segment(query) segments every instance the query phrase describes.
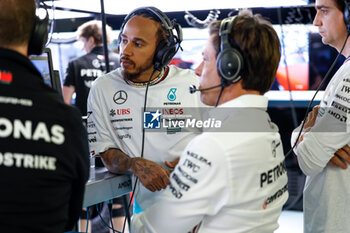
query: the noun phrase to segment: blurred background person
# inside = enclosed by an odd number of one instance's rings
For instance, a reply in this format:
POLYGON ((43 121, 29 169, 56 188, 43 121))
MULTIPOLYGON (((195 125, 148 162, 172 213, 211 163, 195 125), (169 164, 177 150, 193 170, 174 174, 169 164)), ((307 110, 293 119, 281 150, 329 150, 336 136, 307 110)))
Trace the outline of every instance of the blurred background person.
MULTIPOLYGON (((70 104, 72 103, 72 97, 74 93, 76 93, 75 102, 75 106, 77 106, 83 116, 87 116, 87 98, 92 84, 95 79, 106 72, 106 67, 103 46, 102 22, 97 20, 93 20, 85 23, 78 27, 77 32, 77 37, 83 44, 83 49, 86 53, 86 54, 69 62, 63 87, 63 95, 65 103, 70 104)), ((119 57, 116 53, 109 51, 109 60, 110 72, 120 66, 119 57)), ((111 34, 112 30, 110 26, 106 26, 107 41, 108 45, 111 41, 111 34)))

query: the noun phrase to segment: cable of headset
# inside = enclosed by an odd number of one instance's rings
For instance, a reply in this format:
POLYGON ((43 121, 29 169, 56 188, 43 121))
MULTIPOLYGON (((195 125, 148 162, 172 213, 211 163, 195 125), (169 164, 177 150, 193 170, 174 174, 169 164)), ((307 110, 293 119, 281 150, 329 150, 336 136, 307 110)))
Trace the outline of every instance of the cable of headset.
POLYGON ((217 107, 219 103, 221 97, 224 89, 225 87, 225 85, 221 85, 221 89, 218 97, 216 102, 215 107, 217 107))
MULTIPOLYGON (((107 224, 101 215, 99 209, 98 205, 97 203, 96 208, 97 212, 103 223, 103 224, 113 231, 113 232, 122 233, 122 232, 120 232, 114 229, 112 218, 112 215, 110 209, 109 210, 111 222, 111 227, 107 224)), ((87 215, 86 224, 86 228, 85 232, 88 233, 89 219, 89 207, 86 208, 87 215)), ((124 226, 123 228, 123 232, 124 232, 124 226)))
POLYGON ((97 212, 99 216, 102 221, 102 222, 107 228, 112 230, 114 232, 121 233, 123 233, 119 231, 108 225, 108 224, 103 218, 101 215, 98 205, 97 203, 96 208, 97 212))
POLYGON ((314 99, 322 86, 324 83, 329 77, 330 73, 333 69, 339 57, 344 49, 350 34, 350 30, 349 32, 348 30, 346 38, 342 47, 336 58, 334 60, 331 66, 328 70, 322 81, 317 88, 315 92, 315 93, 310 101, 308 106, 304 117, 302 123, 301 127, 295 142, 292 148, 286 153, 285 158, 286 158, 289 156, 296 146, 297 145, 303 130, 305 123, 305 121, 308 115, 310 109, 314 100, 314 99))
MULTIPOLYGON (((150 76, 147 82, 145 91, 144 104, 143 110, 145 111, 147 106, 147 99, 148 91, 152 78, 156 71, 156 69, 153 69, 153 71, 150 76)), ((132 200, 133 200, 136 188, 137 182, 139 181, 137 175, 135 181, 134 185, 130 199, 127 209, 127 211, 129 211, 131 204, 132 200)), ((141 152, 140 157, 143 158, 144 156, 144 150, 145 132, 145 128, 143 128, 142 133, 141 150, 141 152)), ((123 228, 122 232, 124 233, 125 228, 126 224, 126 217, 124 220, 123 227, 123 228)))
POLYGON ((88 225, 89 221, 89 207, 87 207, 86 210, 87 215, 86 222, 86 233, 88 233, 88 227, 89 223, 88 225))
POLYGON ((111 227, 114 229, 113 220, 112 212, 113 206, 113 200, 112 198, 111 203, 108 203, 109 216, 110 216, 111 227))

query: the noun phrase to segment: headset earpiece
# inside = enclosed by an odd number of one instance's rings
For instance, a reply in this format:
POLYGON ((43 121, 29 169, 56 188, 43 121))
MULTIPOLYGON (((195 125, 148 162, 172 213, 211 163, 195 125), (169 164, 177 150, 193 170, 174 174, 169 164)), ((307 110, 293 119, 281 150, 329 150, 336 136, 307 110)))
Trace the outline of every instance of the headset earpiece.
POLYGON ((349 4, 347 0, 344 0, 345 6, 344 4, 344 9, 343 13, 344 17, 344 22, 346 26, 348 34, 349 32, 350 34, 350 13, 349 4))
POLYGON ((220 47, 220 51, 217 58, 217 67, 218 73, 221 79, 221 83, 225 86, 229 85, 229 84, 238 82, 241 78, 242 68, 243 70, 244 63, 243 57, 241 53, 237 48, 233 48, 229 42, 228 38, 230 34, 231 30, 235 17, 225 18, 225 19, 221 21, 220 27, 219 34, 221 41, 220 47))
POLYGON ((28 46, 28 55, 40 55, 45 47, 48 37, 48 32, 49 16, 46 8, 44 8, 46 12, 46 15, 44 19, 40 19, 36 14, 35 16, 35 20, 28 46))
POLYGON ((157 46, 153 60, 154 68, 155 69, 159 71, 167 64, 169 63, 175 54, 176 53, 176 49, 175 46, 173 46, 169 40, 161 40, 157 46))
POLYGON ((168 65, 172 58, 173 58, 180 47, 180 44, 182 40, 182 30, 180 25, 176 23, 172 23, 166 15, 158 9, 154 7, 141 7, 143 8, 138 8, 133 11, 126 16, 122 25, 118 39, 118 49, 121 41, 121 35, 123 31, 125 25, 129 19, 136 15, 143 13, 147 13, 158 19, 168 34, 168 38, 160 41, 157 46, 153 60, 154 69, 160 71, 164 66, 168 65), (173 29, 175 29, 177 36, 173 35, 173 29))

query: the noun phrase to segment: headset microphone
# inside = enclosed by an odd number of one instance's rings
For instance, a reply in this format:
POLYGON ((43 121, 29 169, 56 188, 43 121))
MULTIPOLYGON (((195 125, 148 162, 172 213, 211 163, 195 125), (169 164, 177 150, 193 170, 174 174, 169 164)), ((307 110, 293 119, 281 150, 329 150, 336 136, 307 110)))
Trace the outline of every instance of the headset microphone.
POLYGON ((189 92, 192 94, 198 91, 203 91, 210 90, 216 88, 224 86, 221 84, 207 88, 197 89, 195 85, 191 85, 189 88, 189 92))

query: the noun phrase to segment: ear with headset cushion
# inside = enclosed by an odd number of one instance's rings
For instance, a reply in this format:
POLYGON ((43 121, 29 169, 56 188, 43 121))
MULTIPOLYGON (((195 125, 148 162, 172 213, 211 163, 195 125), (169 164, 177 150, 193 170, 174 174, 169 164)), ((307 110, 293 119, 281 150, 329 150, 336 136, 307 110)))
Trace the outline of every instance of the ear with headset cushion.
POLYGON ((243 67, 243 58, 241 54, 238 50, 233 48, 228 48, 230 49, 225 49, 224 51, 220 52, 217 58, 217 67, 221 80, 222 84, 225 86, 229 85, 230 83, 234 83, 238 82, 241 78, 240 74, 243 67))
POLYGON ((35 20, 28 46, 28 55, 39 55, 42 53, 47 41, 48 37, 48 28, 49 18, 47 10, 45 8, 46 12, 46 16, 44 19, 40 19, 36 14, 35 16, 35 20))
POLYGON ((222 85, 226 86, 232 83, 238 82, 241 78, 241 73, 243 69, 244 63, 243 57, 241 53, 238 49, 232 47, 228 40, 235 17, 226 18, 221 21, 219 33, 220 39, 221 37, 220 51, 217 58, 217 68, 219 76, 220 76, 222 85))
POLYGON ((167 39, 163 39, 165 40, 160 41, 156 48, 153 60, 154 68, 155 69, 159 71, 166 65, 168 64, 176 53, 177 52, 176 45, 167 39))
POLYGON ((170 62, 176 53, 182 40, 182 30, 180 25, 176 24, 174 25, 170 20, 163 12, 158 9, 154 7, 147 7, 145 9, 158 18, 167 32, 169 37, 160 41, 157 46, 153 60, 154 68, 155 69, 159 71, 170 62), (177 39, 174 35, 172 31, 174 28, 176 29, 178 35, 177 39))

